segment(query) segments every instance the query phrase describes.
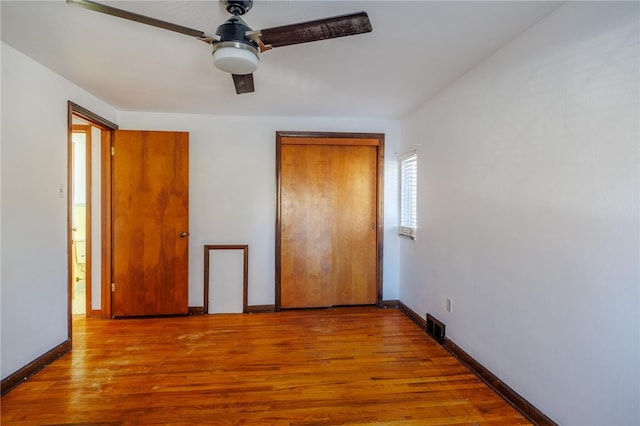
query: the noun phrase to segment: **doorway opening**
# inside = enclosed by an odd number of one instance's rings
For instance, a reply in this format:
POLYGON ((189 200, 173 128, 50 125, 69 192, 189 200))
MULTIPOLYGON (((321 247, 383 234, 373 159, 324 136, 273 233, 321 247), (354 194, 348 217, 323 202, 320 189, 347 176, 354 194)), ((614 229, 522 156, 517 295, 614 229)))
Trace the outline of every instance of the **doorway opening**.
POLYGON ((104 307, 102 303, 102 288, 104 279, 103 256, 104 248, 103 238, 105 223, 104 211, 105 207, 102 175, 105 161, 109 161, 104 149, 109 149, 111 142, 111 134, 118 126, 100 117, 88 110, 72 102, 68 102, 68 180, 67 232, 68 248, 67 254, 68 278, 68 317, 69 339, 72 339, 72 316, 101 317, 104 307))
POLYGON ((71 204, 71 253, 72 289, 71 293, 72 303, 72 314, 90 316, 92 304, 92 258, 91 254, 93 245, 92 237, 92 208, 91 192, 92 181, 91 177, 92 151, 92 126, 74 115, 73 120, 71 144, 71 185, 70 190, 71 204))

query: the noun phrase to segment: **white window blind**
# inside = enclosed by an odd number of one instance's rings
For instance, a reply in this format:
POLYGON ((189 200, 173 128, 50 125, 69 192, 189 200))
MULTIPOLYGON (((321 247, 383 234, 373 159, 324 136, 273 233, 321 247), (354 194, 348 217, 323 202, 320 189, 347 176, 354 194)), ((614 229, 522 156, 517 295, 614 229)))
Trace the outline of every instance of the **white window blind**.
POLYGON ((416 238, 417 222, 417 155, 414 151, 400 157, 400 219, 399 234, 414 239, 416 238))

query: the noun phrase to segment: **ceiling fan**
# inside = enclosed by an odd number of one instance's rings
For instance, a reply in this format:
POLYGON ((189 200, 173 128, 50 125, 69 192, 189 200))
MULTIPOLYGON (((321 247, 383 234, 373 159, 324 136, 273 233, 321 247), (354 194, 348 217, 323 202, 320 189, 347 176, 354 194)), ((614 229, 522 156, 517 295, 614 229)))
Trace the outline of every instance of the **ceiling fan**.
POLYGON ((371 32, 372 28, 366 11, 254 31, 240 18, 251 9, 254 0, 220 0, 228 12, 234 15, 217 28, 216 33, 212 34, 131 12, 88 0, 67 0, 68 3, 106 14, 188 35, 212 45, 214 63, 217 68, 232 75, 237 94, 254 92, 253 73, 257 68, 259 54, 273 48, 371 32))

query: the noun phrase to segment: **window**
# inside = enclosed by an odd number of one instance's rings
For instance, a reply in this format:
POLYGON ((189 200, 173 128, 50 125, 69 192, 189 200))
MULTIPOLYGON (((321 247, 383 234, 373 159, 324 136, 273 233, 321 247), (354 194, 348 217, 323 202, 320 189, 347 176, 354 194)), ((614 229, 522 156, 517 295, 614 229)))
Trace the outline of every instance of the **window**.
POLYGON ((417 154, 414 152, 400 156, 400 218, 399 235, 407 236, 415 240, 417 226, 416 222, 417 216, 417 154))

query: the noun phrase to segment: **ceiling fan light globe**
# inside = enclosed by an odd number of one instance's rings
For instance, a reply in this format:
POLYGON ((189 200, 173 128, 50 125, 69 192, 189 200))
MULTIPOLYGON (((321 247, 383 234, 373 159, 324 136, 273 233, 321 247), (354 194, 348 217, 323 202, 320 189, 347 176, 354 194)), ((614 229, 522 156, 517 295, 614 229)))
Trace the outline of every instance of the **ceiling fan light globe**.
POLYGON ((213 57, 214 65, 219 69, 225 72, 237 75, 243 75, 250 74, 257 70, 258 58, 254 53, 248 50, 232 47, 223 47, 213 51, 213 57))

